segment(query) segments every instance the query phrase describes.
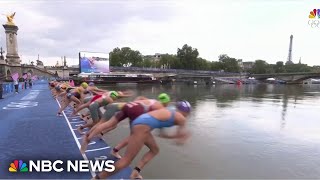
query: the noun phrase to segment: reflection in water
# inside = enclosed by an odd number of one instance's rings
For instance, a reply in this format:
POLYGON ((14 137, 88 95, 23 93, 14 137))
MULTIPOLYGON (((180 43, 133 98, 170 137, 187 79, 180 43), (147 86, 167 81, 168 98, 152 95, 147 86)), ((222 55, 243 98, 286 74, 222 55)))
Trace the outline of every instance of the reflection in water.
MULTIPOLYGON (((111 89, 132 89, 136 95, 142 95, 155 99, 159 93, 164 92, 170 94, 173 100, 186 99, 193 105, 192 113, 188 121, 188 125, 193 135, 191 140, 187 145, 180 147, 174 146, 171 141, 157 139, 160 149, 160 153, 143 171, 144 177, 158 179, 221 179, 304 179, 311 178, 320 179, 320 150, 320 127, 319 114, 320 86, 314 85, 310 86, 298 85, 278 85, 262 84, 258 85, 245 85, 241 86, 233 85, 200 86, 174 85, 148 85, 126 86, 110 86, 104 88, 111 89)), ((127 101, 131 99, 123 99, 127 101)))
POLYGON ((286 114, 288 103, 288 99, 287 95, 283 95, 283 103, 282 108, 283 108, 282 112, 282 116, 281 127, 280 127, 281 129, 285 128, 286 122, 286 114))

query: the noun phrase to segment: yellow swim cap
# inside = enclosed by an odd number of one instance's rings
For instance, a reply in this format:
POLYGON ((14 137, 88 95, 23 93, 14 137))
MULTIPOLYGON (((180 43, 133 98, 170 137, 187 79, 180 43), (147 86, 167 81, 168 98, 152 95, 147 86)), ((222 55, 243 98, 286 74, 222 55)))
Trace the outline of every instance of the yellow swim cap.
POLYGON ((85 90, 88 86, 89 85, 85 82, 84 81, 81 85, 85 90))

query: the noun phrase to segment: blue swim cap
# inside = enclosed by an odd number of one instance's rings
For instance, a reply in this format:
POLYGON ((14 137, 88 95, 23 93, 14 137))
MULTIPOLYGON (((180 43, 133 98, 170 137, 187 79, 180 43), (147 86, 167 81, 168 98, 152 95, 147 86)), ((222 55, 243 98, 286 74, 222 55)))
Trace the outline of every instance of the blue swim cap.
POLYGON ((95 85, 92 81, 91 83, 90 81, 89 86, 94 86, 95 85))
POLYGON ((191 106, 189 102, 184 100, 180 101, 179 100, 176 104, 176 106, 177 110, 188 113, 191 111, 191 106))

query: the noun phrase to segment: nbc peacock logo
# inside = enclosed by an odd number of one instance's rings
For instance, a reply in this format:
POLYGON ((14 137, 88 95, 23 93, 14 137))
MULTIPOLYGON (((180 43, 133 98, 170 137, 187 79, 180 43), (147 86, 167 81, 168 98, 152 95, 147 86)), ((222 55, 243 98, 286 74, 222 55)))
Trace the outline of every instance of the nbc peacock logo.
POLYGON ((319 28, 320 26, 320 9, 313 9, 313 10, 309 12, 309 19, 308 24, 313 28, 319 28))
POLYGON ((25 163, 21 160, 15 160, 10 164, 9 171, 10 172, 28 172, 28 168, 26 163, 25 163))
POLYGON ((315 19, 317 15, 319 19, 320 17, 320 9, 313 9, 313 11, 310 11, 309 18, 311 19, 315 19))

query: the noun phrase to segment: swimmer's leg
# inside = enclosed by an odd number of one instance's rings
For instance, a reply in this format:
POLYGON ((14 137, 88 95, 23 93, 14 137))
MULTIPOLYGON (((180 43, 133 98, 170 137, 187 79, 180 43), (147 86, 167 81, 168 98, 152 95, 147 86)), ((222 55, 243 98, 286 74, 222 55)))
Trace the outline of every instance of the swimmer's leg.
POLYGON ((149 152, 146 153, 136 167, 140 170, 139 171, 136 169, 133 170, 131 174, 130 178, 133 179, 137 178, 142 179, 142 176, 139 174, 141 169, 156 156, 159 152, 159 148, 152 134, 150 132, 149 135, 145 143, 145 145, 149 148, 149 152))
POLYGON ((86 150, 88 145, 92 138, 93 138, 97 135, 101 133, 102 131, 107 129, 108 131, 111 128, 117 127, 116 126, 118 122, 115 118, 114 120, 110 120, 101 124, 94 129, 89 133, 87 134, 83 137, 83 141, 81 147, 81 149, 80 149, 82 153, 86 150))
POLYGON ((121 154, 120 156, 119 151, 123 148, 128 145, 128 143, 130 136, 127 137, 119 143, 112 149, 111 154, 116 157, 120 159, 121 158, 121 154))
POLYGON ((133 133, 130 137, 129 139, 129 143, 125 153, 124 157, 119 160, 114 164, 115 168, 115 171, 111 172, 108 172, 104 171, 99 174, 94 178, 97 179, 104 179, 116 173, 124 168, 129 166, 133 160, 142 148, 143 147, 145 142, 149 135, 149 130, 147 130, 144 128, 136 127, 138 128, 133 129, 133 133))
POLYGON ((90 128, 94 126, 95 125, 94 121, 93 123, 87 123, 84 125, 79 126, 77 129, 80 134, 83 134, 82 130, 86 128, 90 128))
POLYGON ((62 111, 69 105, 70 101, 71 100, 67 100, 67 103, 63 104, 58 111, 57 115, 60 116, 62 116, 62 111))

